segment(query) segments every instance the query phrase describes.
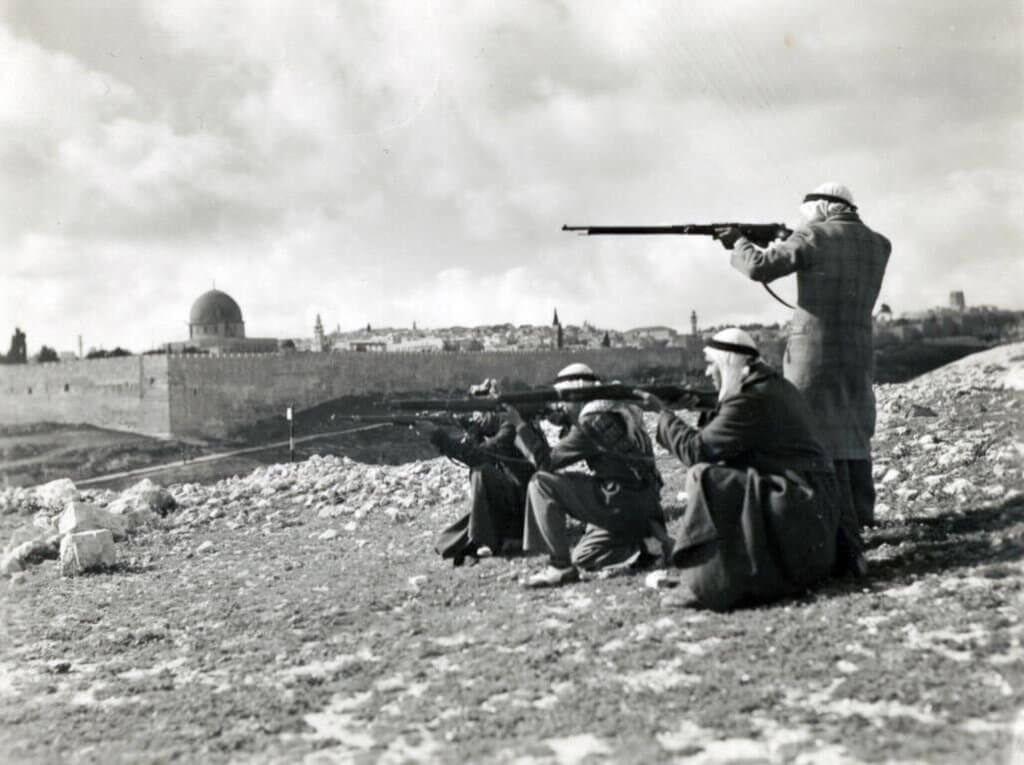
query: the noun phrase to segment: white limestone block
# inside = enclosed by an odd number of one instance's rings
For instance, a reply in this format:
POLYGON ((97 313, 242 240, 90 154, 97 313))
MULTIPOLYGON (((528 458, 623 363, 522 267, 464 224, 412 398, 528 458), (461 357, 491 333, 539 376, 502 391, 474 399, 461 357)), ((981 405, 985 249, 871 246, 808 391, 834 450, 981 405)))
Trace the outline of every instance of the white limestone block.
POLYGON ((107 529, 98 529, 65 535, 62 539, 60 553, 60 566, 62 575, 71 576, 113 565, 117 559, 112 533, 107 529))
POLYGON ((40 485, 34 489, 37 501, 45 507, 55 511, 62 509, 68 502, 80 500, 80 494, 72 480, 63 478, 40 485))
POLYGON ((114 539, 119 540, 126 538, 129 522, 125 517, 112 514, 98 507, 87 503, 74 501, 69 503, 57 521, 58 532, 62 534, 73 534, 86 531, 101 529, 106 529, 110 531, 114 539))

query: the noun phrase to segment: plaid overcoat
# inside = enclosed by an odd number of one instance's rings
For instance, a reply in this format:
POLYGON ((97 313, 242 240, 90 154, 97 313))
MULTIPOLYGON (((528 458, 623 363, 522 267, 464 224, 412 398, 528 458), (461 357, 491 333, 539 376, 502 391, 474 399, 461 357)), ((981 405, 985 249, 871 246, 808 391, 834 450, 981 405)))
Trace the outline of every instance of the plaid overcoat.
POLYGON ((792 318, 784 360, 784 375, 805 395, 815 416, 820 440, 834 460, 870 459, 870 440, 874 432, 876 413, 872 385, 874 374, 872 315, 891 250, 890 240, 866 227, 855 212, 846 212, 799 227, 788 239, 763 250, 742 237, 735 244, 731 258, 732 265, 754 281, 769 282, 792 273, 797 275, 797 304, 792 318))

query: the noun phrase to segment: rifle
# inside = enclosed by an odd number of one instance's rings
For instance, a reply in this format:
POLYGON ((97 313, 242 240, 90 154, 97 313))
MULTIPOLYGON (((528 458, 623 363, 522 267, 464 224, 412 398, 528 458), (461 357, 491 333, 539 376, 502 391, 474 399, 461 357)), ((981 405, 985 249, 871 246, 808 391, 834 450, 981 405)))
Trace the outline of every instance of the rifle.
POLYGON ((346 420, 360 424, 390 424, 398 426, 413 426, 419 421, 426 420, 438 425, 464 428, 469 423, 463 418, 458 418, 448 415, 430 415, 424 414, 419 416, 395 414, 366 415, 360 414, 334 415, 331 419, 346 420))
POLYGON ((716 229, 727 228, 736 228, 745 237, 758 246, 764 247, 774 240, 788 237, 793 231, 780 222, 763 224, 755 223, 728 222, 724 223, 667 225, 663 226, 577 226, 563 225, 562 231, 575 231, 587 236, 598 235, 691 235, 710 236, 717 239, 716 229))
POLYGON ((495 397, 450 399, 395 399, 388 402, 389 406, 402 410, 465 412, 501 411, 506 405, 516 408, 525 416, 549 411, 552 404, 569 402, 578 403, 602 399, 639 401, 633 392, 635 388, 650 393, 670 404, 695 396, 698 409, 714 409, 717 404, 717 392, 670 384, 631 385, 620 383, 611 383, 586 387, 559 390, 552 387, 502 394, 495 397))
POLYGON ((389 399, 385 404, 397 410, 424 412, 443 412, 464 414, 471 413, 500 412, 505 404, 514 406, 524 418, 542 417, 557 410, 551 405, 561 400, 557 396, 553 396, 547 390, 505 394, 495 397, 446 398, 440 399, 389 399))
MULTIPOLYGON (((717 229, 728 228, 736 228, 745 237, 759 247, 765 248, 774 240, 788 238, 793 232, 785 224, 779 223, 760 224, 756 223, 728 222, 726 223, 694 224, 685 224, 661 226, 577 226, 563 225, 562 230, 579 232, 583 235, 694 235, 709 236, 718 240, 717 229)), ((794 306, 784 300, 765 282, 760 282, 766 290, 776 301, 793 310, 794 306)))
MULTIPOLYGON (((335 419, 348 420, 355 423, 378 424, 388 424, 415 427, 419 422, 428 421, 443 427, 456 427, 464 430, 473 442, 495 433, 489 432, 469 416, 458 416, 450 414, 434 415, 420 413, 416 415, 406 415, 390 414, 368 415, 353 414, 347 415, 336 415, 335 419)), ((528 459, 495 451, 479 449, 479 453, 501 463, 529 463, 528 459)), ((446 454, 448 458, 461 464, 468 464, 457 455, 446 454)))
MULTIPOLYGON (((348 420, 354 423, 379 424, 414 427, 420 422, 427 421, 444 428, 460 429, 474 439, 495 435, 499 423, 492 418, 483 421, 472 416, 474 411, 470 409, 452 410, 445 414, 427 413, 430 407, 405 407, 417 410, 417 414, 405 415, 393 413, 368 415, 356 414, 332 416, 332 419, 348 420)), ((444 411, 435 407, 433 411, 444 411)))

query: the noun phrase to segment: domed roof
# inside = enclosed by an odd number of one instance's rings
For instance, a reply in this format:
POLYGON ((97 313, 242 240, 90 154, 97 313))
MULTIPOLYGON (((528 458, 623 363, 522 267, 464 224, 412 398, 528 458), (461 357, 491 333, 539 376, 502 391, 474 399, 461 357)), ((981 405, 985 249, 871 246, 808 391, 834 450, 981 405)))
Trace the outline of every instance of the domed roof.
POLYGON ((231 296, 221 291, 214 289, 203 293, 192 305, 189 320, 191 324, 243 323, 242 314, 239 306, 231 296))

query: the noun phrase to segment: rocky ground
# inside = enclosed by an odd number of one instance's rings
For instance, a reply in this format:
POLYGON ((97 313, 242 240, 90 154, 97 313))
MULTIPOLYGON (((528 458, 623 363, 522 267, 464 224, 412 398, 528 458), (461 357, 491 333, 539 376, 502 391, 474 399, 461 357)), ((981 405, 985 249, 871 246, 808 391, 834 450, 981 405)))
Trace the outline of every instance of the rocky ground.
MULTIPOLYGON (((651 763, 798 762, 1003 763, 1024 757, 1024 469, 1024 344, 977 354, 907 384, 880 386, 876 467, 880 525, 867 533, 871 571, 866 580, 837 582, 774 606, 721 614, 670 608, 644 575, 590 580, 554 591, 525 591, 518 582, 537 559, 488 560, 470 567, 451 569, 430 551, 434 533, 463 510, 465 470, 441 458, 374 467, 334 453, 211 483, 142 484, 119 492, 54 483, 45 490, 9 489, 0 492, 0 540, 10 540, 0 561, 0 759, 12 762, 364 762, 651 763), (116 563, 93 574, 61 576, 59 517, 75 499, 116 516, 116 563)), ((676 507, 684 472, 662 454, 666 506, 676 507)))

